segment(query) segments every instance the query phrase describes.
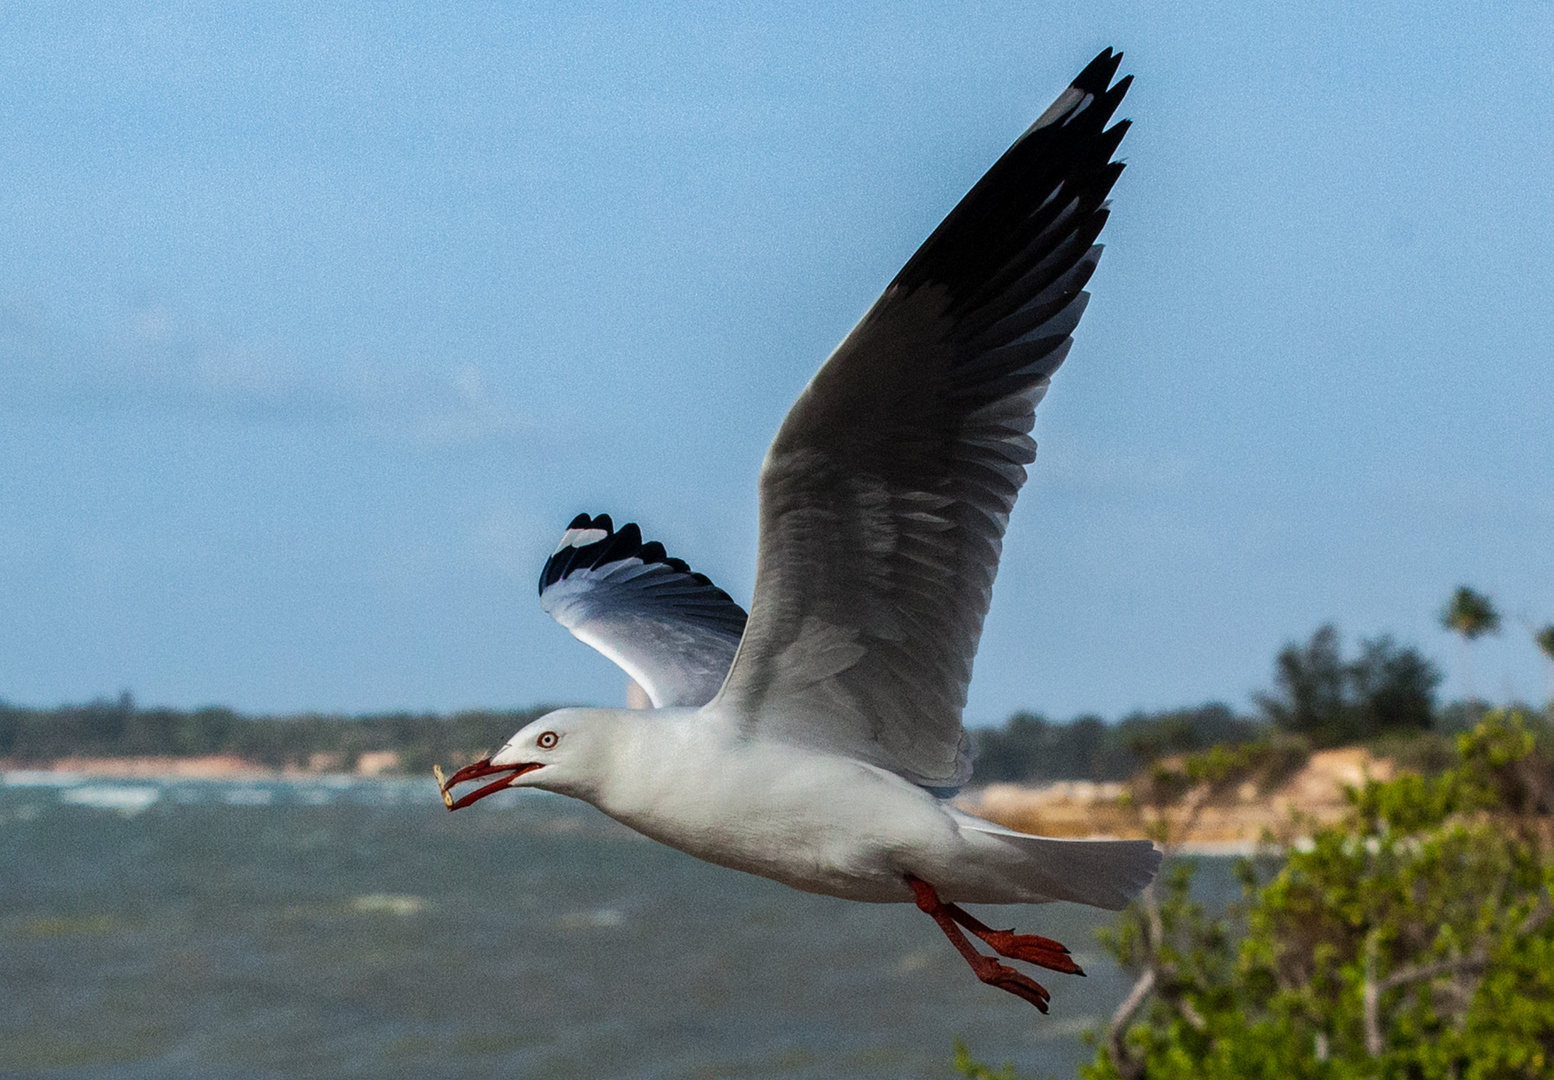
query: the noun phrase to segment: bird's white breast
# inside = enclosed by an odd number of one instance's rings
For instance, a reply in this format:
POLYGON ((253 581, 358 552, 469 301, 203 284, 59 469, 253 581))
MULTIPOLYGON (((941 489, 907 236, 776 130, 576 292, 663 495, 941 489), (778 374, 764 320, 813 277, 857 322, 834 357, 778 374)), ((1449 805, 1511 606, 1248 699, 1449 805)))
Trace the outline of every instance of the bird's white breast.
POLYGON ((714 722, 704 711, 663 710, 643 715, 590 800, 611 817, 652 838, 706 861, 771 878, 799 889, 859 900, 910 901, 905 873, 926 873, 963 846, 955 823, 933 796, 896 775, 862 762, 740 735, 733 725, 714 722))

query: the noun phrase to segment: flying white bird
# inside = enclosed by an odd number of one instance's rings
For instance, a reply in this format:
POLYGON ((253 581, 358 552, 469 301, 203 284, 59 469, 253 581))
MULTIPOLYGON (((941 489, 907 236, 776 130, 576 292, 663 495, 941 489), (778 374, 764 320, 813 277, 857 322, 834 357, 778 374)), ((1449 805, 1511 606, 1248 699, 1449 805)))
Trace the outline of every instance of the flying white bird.
POLYGON ((971 816, 946 801, 973 770, 961 717, 1008 518, 1035 452, 1032 412, 1071 345, 1101 248, 1095 242, 1108 215, 1107 195, 1124 166, 1111 159, 1129 122, 1106 127, 1132 79, 1111 83, 1122 57, 1108 49, 1098 56, 984 176, 920 248, 805 388, 779 430, 761 470, 759 555, 751 614, 631 524, 616 531, 607 515, 574 519, 540 576, 541 605, 574 635, 614 660, 649 694, 653 710, 562 708, 527 725, 494 755, 438 779, 448 808, 457 810, 505 787, 536 787, 582 799, 635 830, 691 855, 817 893, 867 902, 913 902, 936 921, 980 978, 1046 1010, 1049 994, 1039 983, 973 947, 962 927, 1002 956, 1082 975, 1062 944, 1039 936, 992 930, 956 905, 1070 901, 1118 910, 1152 878, 1161 857, 1148 841, 1073 841, 1029 836, 971 816), (457 784, 499 777, 457 798, 457 784))

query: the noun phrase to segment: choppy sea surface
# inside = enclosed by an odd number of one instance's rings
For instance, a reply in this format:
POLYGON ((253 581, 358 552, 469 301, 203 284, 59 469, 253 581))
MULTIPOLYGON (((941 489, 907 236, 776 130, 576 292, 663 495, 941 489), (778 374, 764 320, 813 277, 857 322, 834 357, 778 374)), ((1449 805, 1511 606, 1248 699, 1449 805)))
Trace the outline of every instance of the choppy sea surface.
MULTIPOLYGON (((1059 938, 1072 948, 1090 976, 1038 975, 1053 992, 1051 1016, 977 981, 932 922, 909 905, 863 905, 810 895, 702 863, 641 838, 580 803, 535 792, 505 792, 454 816, 443 811, 431 780, 118 781, 11 771, 0 784, 0 1075, 62 1078, 534 1077, 539 1078, 947 1078, 956 1037, 989 1064, 1012 1061, 1023 1077, 1069 1077, 1094 1053, 1082 1040, 1124 997, 1129 981, 1095 944, 1094 931, 1115 916, 1070 904, 977 910, 987 921, 1059 938)), ((1211 859, 1210 892, 1229 893, 1229 872, 1211 859)))

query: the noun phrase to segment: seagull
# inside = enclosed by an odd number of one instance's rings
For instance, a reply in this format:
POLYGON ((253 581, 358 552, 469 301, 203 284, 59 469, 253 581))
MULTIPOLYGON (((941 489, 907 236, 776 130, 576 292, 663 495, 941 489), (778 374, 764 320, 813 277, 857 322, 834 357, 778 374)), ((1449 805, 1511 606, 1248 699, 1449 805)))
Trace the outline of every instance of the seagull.
POLYGON ((1053 839, 1024 834, 972 816, 949 801, 973 774, 962 712, 1010 512, 1035 455, 1033 411, 1071 347, 1121 163, 1111 159, 1130 123, 1108 125, 1132 78, 1112 82, 1122 57, 1108 49, 1097 56, 946 217, 817 372, 787 414, 761 466, 758 565, 750 612, 631 523, 617 529, 609 515, 579 515, 567 528, 538 581, 542 607, 574 636, 612 659, 647 693, 652 709, 565 708, 520 729, 498 752, 437 779, 445 805, 456 811, 503 789, 533 787, 581 799, 642 834, 698 858, 814 893, 871 903, 913 903, 933 919, 981 980, 1047 1011, 1050 994, 1039 982, 973 946, 967 932, 998 955, 1062 973, 1084 974, 1063 945, 1046 937, 990 928, 959 905, 1069 901, 1119 911, 1154 877, 1161 855, 1149 841, 1053 839))

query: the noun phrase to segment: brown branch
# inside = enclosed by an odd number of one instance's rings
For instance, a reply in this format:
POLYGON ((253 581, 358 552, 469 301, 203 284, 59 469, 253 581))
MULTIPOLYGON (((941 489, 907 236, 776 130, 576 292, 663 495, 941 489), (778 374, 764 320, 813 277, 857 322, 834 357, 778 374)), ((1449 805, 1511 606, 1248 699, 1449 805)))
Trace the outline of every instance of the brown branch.
POLYGON ((1536 931, 1554 915, 1554 905, 1551 905, 1548 893, 1544 893, 1518 929, 1519 936, 1526 936, 1536 931))
POLYGON ((1172 995, 1171 1002, 1194 1029, 1201 1032, 1206 1031, 1208 1026, 1207 1021, 1187 997, 1179 995, 1172 995))
POLYGON ((1156 981, 1155 967, 1152 963, 1144 968, 1128 995, 1113 1014, 1110 1023, 1108 1041, 1113 1064, 1124 1080, 1140 1080, 1144 1075, 1145 1063, 1142 1057, 1134 1057, 1125 1040, 1126 1030, 1134 1015, 1143 1004, 1153 989, 1156 981))
POLYGON ((1379 1020, 1379 1004, 1380 992, 1375 976, 1376 952, 1376 938, 1373 932, 1367 936, 1365 947, 1366 952, 1362 993, 1362 1011, 1365 1047, 1368 1055, 1372 1057, 1379 1056, 1385 1047, 1379 1020))
MULTIPOLYGON (((1380 998, 1383 993, 1412 983, 1449 975, 1482 974, 1490 964, 1489 951, 1482 942, 1471 952, 1426 963, 1413 964, 1396 970, 1382 979, 1375 978, 1376 938, 1372 934, 1367 940, 1366 970, 1362 988, 1363 1021, 1367 1054, 1378 1057, 1384 1050, 1384 1041, 1380 1025, 1380 998)), ((1538 930, 1554 915, 1554 906, 1545 892, 1517 929, 1517 936, 1524 937, 1538 930)))
MULTIPOLYGON (((1152 880, 1142 891, 1139 900, 1144 915, 1143 942, 1144 962, 1140 973, 1129 993, 1110 1018, 1107 1041, 1113 1065, 1125 1080, 1141 1080, 1145 1071, 1145 1059, 1134 1056, 1125 1039, 1129 1024, 1162 979, 1170 974, 1160 962, 1158 948, 1164 942, 1165 930, 1155 887, 1152 880)), ((1215 784, 1205 780, 1188 792, 1180 802, 1181 814, 1173 830, 1169 809, 1162 808, 1161 824, 1164 831, 1159 841, 1164 859, 1177 854, 1215 792, 1215 784)), ((1196 1030, 1207 1030, 1207 1021, 1188 999, 1172 993, 1166 1001, 1196 1030)))
POLYGON ((1158 963, 1158 950, 1164 939, 1165 933, 1159 903, 1155 889, 1156 882, 1152 880, 1141 892, 1139 899, 1147 919, 1147 932, 1144 940, 1147 967, 1155 967, 1158 963))
POLYGON ((1410 983, 1449 974, 1476 973, 1487 968, 1489 960, 1487 953, 1481 948, 1472 953, 1423 964, 1412 965, 1398 970, 1377 982, 1378 993, 1385 992, 1410 983))
POLYGON ((1470 953, 1431 962, 1411 965, 1398 969, 1378 981, 1374 976, 1374 949, 1367 958, 1365 979, 1362 987, 1363 1017, 1367 1053, 1373 1057, 1380 1056, 1384 1048, 1384 1040, 1380 1025, 1380 998, 1383 993, 1416 982, 1428 980, 1444 975, 1480 974, 1489 966, 1488 952, 1481 946, 1470 953))
MULTIPOLYGON (((1166 936, 1154 880, 1141 891, 1139 901, 1144 917, 1142 940, 1144 959, 1143 968, 1129 993, 1113 1014, 1108 1027, 1108 1044, 1114 1066, 1125 1080, 1142 1080, 1145 1068, 1145 1059, 1133 1055, 1125 1040, 1129 1024, 1159 983, 1164 973, 1158 950, 1166 936)), ((1167 810, 1162 809, 1161 825, 1164 831, 1159 841, 1164 859, 1175 857, 1213 793, 1213 785, 1205 781, 1192 789, 1180 802, 1183 812, 1175 829, 1171 828, 1171 819, 1167 810)), ((1169 1003, 1196 1029, 1203 1030, 1207 1025, 1201 1014, 1186 1000, 1173 995, 1169 1003)))
MULTIPOLYGON (((1433 978, 1440 975, 1482 972, 1489 965, 1488 951, 1482 944, 1470 953, 1428 963, 1412 965, 1395 971, 1378 983, 1379 990, 1383 992, 1411 982, 1433 978)), ((1522 937, 1534 932, 1547 922, 1554 910, 1546 895, 1540 897, 1539 901, 1517 929, 1516 936, 1522 937)))
POLYGON ((1186 795, 1182 802, 1183 812, 1179 832, 1179 839, 1173 843, 1163 844, 1166 856, 1174 856, 1190 834, 1197 823, 1202 811, 1214 793, 1214 784, 1204 781, 1186 795))

